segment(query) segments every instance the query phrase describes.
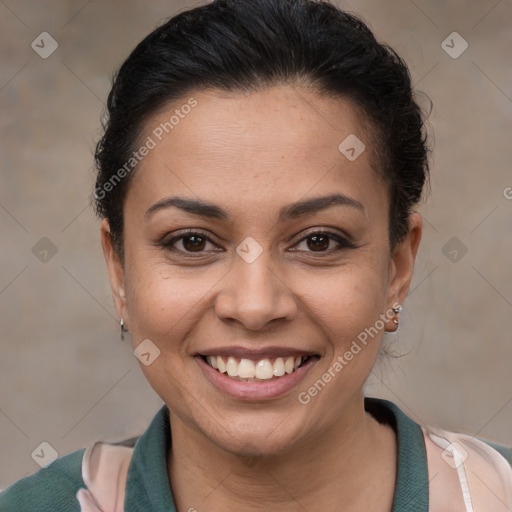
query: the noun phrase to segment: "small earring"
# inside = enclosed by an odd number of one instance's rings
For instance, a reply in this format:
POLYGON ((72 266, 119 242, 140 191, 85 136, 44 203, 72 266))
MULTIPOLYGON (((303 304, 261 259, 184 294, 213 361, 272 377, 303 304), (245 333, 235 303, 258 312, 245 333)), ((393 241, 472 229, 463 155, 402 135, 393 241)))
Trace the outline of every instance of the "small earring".
POLYGON ((122 318, 120 321, 120 327, 121 331, 120 333, 121 341, 124 341, 124 333, 128 332, 128 330, 125 326, 124 321, 122 318))
MULTIPOLYGON (((401 305, 396 306, 398 307, 393 308, 393 313, 394 311, 395 315, 399 315, 402 310, 403 309, 401 305)), ((393 321, 396 325, 399 325, 400 320, 399 316, 398 318, 394 318, 393 321)))

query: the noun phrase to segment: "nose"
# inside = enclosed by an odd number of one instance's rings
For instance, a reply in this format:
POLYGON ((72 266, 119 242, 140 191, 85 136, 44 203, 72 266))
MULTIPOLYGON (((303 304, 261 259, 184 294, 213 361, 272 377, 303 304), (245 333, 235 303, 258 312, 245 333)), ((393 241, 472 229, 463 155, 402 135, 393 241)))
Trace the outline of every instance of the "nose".
POLYGON ((269 259, 263 252, 255 261, 248 263, 242 258, 237 256, 232 269, 221 282, 222 287, 215 300, 215 313, 222 320, 236 321, 249 330, 255 331, 260 330, 274 320, 290 321, 297 314, 297 304, 292 291, 275 269, 271 268, 269 259))

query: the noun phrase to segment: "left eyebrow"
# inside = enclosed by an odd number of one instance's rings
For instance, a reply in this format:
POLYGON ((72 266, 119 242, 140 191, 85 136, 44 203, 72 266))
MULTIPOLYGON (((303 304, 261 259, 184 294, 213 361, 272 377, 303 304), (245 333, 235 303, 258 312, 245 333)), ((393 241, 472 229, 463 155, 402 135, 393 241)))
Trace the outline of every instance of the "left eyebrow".
MULTIPOLYGON (((279 212, 278 221, 281 222, 321 211, 334 206, 349 206, 364 212, 364 206, 358 201, 348 196, 341 194, 328 195, 304 200, 282 207, 279 212)), ((150 207, 145 213, 145 217, 149 217, 154 213, 159 210, 171 207, 175 207, 192 214, 208 218, 212 218, 224 221, 229 220, 229 215, 227 211, 216 205, 204 201, 180 197, 169 197, 161 200, 150 207)))

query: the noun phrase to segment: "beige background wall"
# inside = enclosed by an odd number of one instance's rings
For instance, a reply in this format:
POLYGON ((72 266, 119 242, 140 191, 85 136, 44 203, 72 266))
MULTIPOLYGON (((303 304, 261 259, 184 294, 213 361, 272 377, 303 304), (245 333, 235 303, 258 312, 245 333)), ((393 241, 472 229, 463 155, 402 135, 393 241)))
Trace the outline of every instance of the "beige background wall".
MULTIPOLYGON (((88 204, 93 183, 92 148, 99 135, 99 119, 109 88, 110 76, 137 42, 166 17, 199 2, 153 0, 148 2, 67 0, 53 1, 3 0, 0 4, 0 145, 0 489, 39 468, 30 455, 44 440, 62 455, 98 439, 114 440, 141 433, 162 403, 145 381, 127 342, 121 344, 98 236, 98 225, 88 204), (44 60, 31 47, 31 42, 45 30, 58 41, 58 50, 44 60), (34 246, 46 236, 58 250, 54 256, 46 240, 38 250, 50 250, 44 263, 33 254, 34 246)), ((511 0, 447 1, 435 0, 395 1, 355 0, 338 4, 363 15, 379 38, 394 47, 408 62, 415 82, 435 103, 430 122, 435 135, 435 151, 432 166, 432 190, 428 204, 420 208, 425 220, 424 238, 396 346, 408 355, 379 368, 368 387, 368 393, 392 399, 415 419, 512 445, 512 268, 512 152, 512 28, 512 4, 511 0), (442 49, 441 42, 455 30, 470 44, 464 53, 454 60, 442 49)))

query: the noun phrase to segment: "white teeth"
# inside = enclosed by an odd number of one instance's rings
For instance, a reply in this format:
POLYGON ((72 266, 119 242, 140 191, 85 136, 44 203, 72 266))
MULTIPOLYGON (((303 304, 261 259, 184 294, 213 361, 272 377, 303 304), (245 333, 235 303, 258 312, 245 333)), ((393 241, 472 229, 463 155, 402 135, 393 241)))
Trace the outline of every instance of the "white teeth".
POLYGON ((274 376, 283 376, 285 373, 285 367, 284 362, 282 357, 278 357, 274 363, 273 368, 273 372, 274 376))
POLYGON ((268 359, 264 359, 259 361, 256 366, 256 378, 261 379, 271 379, 273 376, 273 366, 268 359))
POLYGON ((215 358, 217 362, 218 370, 222 373, 227 373, 225 372, 227 371, 226 364, 222 358, 222 357, 219 356, 215 358))
MULTIPOLYGON (((241 360, 238 366, 238 376, 242 378, 254 378, 258 373, 253 361, 246 359, 241 359, 241 360)), ((260 378, 262 377, 257 377, 260 378)))
POLYGON ((260 360, 256 362, 248 359, 238 359, 231 356, 227 358, 227 363, 222 356, 207 356, 206 360, 209 365, 221 373, 227 373, 230 377, 242 379, 247 379, 270 380, 274 378, 293 373, 303 363, 304 357, 296 357, 290 356, 285 358, 281 357, 277 357, 273 363, 267 358, 260 360))
POLYGON ((229 357, 227 363, 227 372, 230 377, 238 376, 238 366, 239 366, 237 362, 233 357, 229 357))

